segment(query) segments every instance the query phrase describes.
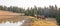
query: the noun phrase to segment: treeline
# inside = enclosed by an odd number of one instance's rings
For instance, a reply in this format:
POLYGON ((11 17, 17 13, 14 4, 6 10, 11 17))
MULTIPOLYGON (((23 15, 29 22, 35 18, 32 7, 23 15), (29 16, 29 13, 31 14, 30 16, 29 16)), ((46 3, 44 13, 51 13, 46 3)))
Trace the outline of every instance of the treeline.
POLYGON ((34 8, 26 8, 28 9, 24 12, 26 12, 25 15, 32 16, 35 14, 33 13, 37 14, 38 15, 42 15, 50 17, 55 17, 57 14, 59 10, 56 9, 58 9, 56 5, 55 6, 51 6, 42 8, 43 7, 38 7, 34 6, 34 8), (37 12, 38 13, 36 13, 36 12, 37 12))
POLYGON ((42 15, 50 17, 54 17, 58 14, 60 13, 59 10, 60 12, 60 8, 57 8, 56 4, 55 6, 51 6, 51 5, 48 7, 43 7, 45 8, 33 6, 35 7, 31 8, 33 7, 29 8, 29 7, 26 9, 20 7, 12 6, 9 7, 5 6, 0 6, 0 10, 7 11, 9 11, 19 13, 25 13, 25 15, 30 16, 34 16, 35 14, 38 15, 42 15), (58 9, 58 10, 57 11, 57 9, 58 9))
POLYGON ((19 13, 23 13, 25 11, 23 10, 25 9, 14 6, 6 7, 8 6, 0 6, 0 10, 7 11, 9 11, 19 13))
POLYGON ((56 4, 55 6, 51 6, 51 5, 48 7, 43 7, 45 8, 33 6, 35 7, 31 8, 33 7, 29 8, 29 7, 26 9, 20 7, 12 6, 9 7, 5 6, 0 6, 0 10, 7 11, 9 11, 19 13, 25 13, 25 15, 30 16, 34 16, 35 14, 38 15, 42 15, 50 17, 54 17, 58 14, 60 14, 60 8, 57 8, 56 4), (57 11, 57 9, 58 9, 58 10, 57 11))

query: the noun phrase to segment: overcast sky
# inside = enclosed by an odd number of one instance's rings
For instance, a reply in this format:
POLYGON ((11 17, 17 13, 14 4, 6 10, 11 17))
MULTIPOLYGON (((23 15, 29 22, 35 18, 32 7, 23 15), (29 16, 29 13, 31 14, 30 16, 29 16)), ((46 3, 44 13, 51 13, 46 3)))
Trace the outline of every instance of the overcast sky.
POLYGON ((59 8, 60 6, 60 0, 0 0, 0 5, 1 5, 5 6, 3 5, 7 6, 14 6, 23 7, 27 8, 28 7, 33 7, 35 5, 38 7, 42 7, 52 5, 54 5, 52 6, 57 5, 59 8))

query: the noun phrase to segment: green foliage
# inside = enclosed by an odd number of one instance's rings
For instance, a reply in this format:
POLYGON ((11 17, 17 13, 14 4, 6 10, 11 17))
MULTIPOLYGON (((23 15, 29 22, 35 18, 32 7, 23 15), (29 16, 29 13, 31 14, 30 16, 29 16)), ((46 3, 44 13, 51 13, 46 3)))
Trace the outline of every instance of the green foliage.
POLYGON ((25 11, 23 10, 25 9, 14 6, 7 7, 5 6, 0 6, 0 10, 7 11, 9 11, 19 13, 23 13, 25 11))
POLYGON ((29 10, 28 8, 25 12, 25 15, 29 16, 33 16, 34 14, 34 9, 29 10))
POLYGON ((56 15, 56 19, 58 24, 60 25, 60 15, 56 15))

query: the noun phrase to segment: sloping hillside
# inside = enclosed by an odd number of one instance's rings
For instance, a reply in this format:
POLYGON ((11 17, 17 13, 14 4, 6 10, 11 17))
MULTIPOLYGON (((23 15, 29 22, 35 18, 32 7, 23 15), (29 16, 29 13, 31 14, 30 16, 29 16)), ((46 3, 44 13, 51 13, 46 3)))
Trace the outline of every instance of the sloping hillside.
POLYGON ((17 13, 15 13, 7 11, 1 11, 0 9, 0 15, 20 15, 17 13))

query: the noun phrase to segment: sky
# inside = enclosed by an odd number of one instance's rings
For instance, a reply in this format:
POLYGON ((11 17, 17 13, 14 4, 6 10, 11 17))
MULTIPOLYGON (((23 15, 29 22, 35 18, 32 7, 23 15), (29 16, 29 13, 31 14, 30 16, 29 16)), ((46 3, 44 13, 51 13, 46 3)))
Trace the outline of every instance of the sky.
POLYGON ((50 5, 54 5, 52 6, 57 5, 59 8, 60 6, 60 0, 0 0, 0 5, 7 6, 7 7, 12 6, 16 6, 25 8, 30 7, 34 7, 35 4, 37 7, 44 7, 44 6, 48 7, 50 5))

